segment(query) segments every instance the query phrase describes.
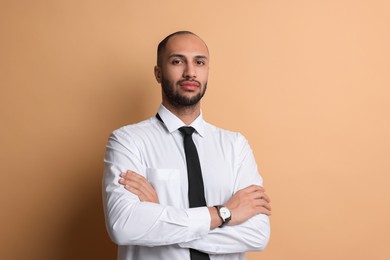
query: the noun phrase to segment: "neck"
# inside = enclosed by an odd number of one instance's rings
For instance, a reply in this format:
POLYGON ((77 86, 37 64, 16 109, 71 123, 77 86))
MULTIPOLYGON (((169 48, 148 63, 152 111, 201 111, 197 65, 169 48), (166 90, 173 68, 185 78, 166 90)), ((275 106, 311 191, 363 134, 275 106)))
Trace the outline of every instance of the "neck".
POLYGON ((163 101, 162 104, 171 112, 175 115, 187 125, 190 125, 200 114, 200 102, 192 106, 173 106, 172 104, 163 101))

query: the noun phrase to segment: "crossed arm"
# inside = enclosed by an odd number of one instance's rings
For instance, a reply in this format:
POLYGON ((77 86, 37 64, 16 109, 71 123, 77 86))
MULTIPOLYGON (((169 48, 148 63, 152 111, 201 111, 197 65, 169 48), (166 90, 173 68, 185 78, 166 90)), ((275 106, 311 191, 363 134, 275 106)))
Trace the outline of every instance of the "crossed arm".
MULTIPOLYGON (((257 168, 252 153, 246 148, 247 153, 242 155, 237 169, 241 174, 237 174, 234 186, 232 189, 236 191, 232 198, 220 202, 230 209, 232 213, 232 220, 222 228, 214 228, 220 225, 221 221, 214 206, 209 208, 204 207, 188 209, 169 206, 160 204, 155 190, 145 177, 145 168, 139 158, 139 152, 135 143, 121 132, 116 132, 109 138, 105 159, 105 171, 103 181, 103 197, 107 228, 111 238, 117 245, 159 246, 176 244, 183 248, 192 248, 212 254, 226 254, 262 250, 268 242, 270 233, 268 215, 271 215, 270 201, 263 188, 257 186, 262 184, 261 177, 257 175, 257 168), (258 185, 250 185, 254 183, 258 185)), ((243 142, 235 151, 239 150, 247 144, 243 142)))
MULTIPOLYGON (((242 223, 258 214, 264 214, 270 216, 271 214, 270 198, 265 192, 263 187, 256 185, 252 185, 240 190, 231 197, 224 205, 229 208, 232 214, 232 218, 228 225, 234 226, 242 223)), ((146 178, 133 171, 129 170, 127 172, 121 173, 119 183, 125 187, 129 191, 138 196, 141 202, 146 202, 159 203, 157 194, 153 187, 146 179, 146 178)), ((214 229, 223 223, 222 222, 215 208, 216 207, 208 207, 211 219, 210 224, 210 229, 214 229)))

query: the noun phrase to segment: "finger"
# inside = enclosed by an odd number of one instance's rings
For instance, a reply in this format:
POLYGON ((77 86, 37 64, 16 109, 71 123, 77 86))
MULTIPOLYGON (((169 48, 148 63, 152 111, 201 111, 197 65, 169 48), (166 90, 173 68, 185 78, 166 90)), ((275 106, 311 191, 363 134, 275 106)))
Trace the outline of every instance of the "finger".
POLYGON ((127 175, 123 175, 123 178, 120 178, 118 182, 123 185, 126 186, 131 186, 133 188, 140 189, 142 185, 141 183, 133 178, 132 178, 127 175))
POLYGON ((126 170, 128 171, 122 172, 120 174, 121 177, 125 177, 129 174, 136 173, 130 170, 126 170))
POLYGON ((126 181, 125 185, 124 183, 124 188, 129 191, 136 195, 137 195, 140 200, 140 201, 144 201, 148 200, 148 195, 142 187, 143 186, 137 185, 139 184, 134 184, 134 182, 128 182, 126 181))
POLYGON ((265 193, 263 193, 263 199, 264 199, 268 202, 270 203, 271 201, 270 197, 265 193))
POLYGON ((263 199, 269 203, 270 201, 271 203, 271 201, 269 197, 266 193, 262 192, 260 192, 256 194, 256 198, 259 199, 263 199))
POLYGON ((260 214, 264 214, 268 216, 272 215, 271 214, 271 211, 266 208, 262 207, 260 207, 257 209, 257 213, 260 214))
POLYGON ((269 197, 265 192, 264 188, 260 186, 254 186, 253 189, 250 190, 253 192, 249 193, 252 195, 252 198, 260 199, 264 199, 269 202, 270 202, 270 198, 269 197))
POLYGON ((143 195, 141 191, 128 185, 124 185, 124 188, 138 197, 141 202, 142 200, 143 195))
POLYGON ((270 200, 269 196, 265 193, 261 191, 255 191, 257 192, 253 192, 247 195, 250 199, 255 200, 264 200, 268 202, 269 204, 270 200))
POLYGON ((121 174, 121 176, 126 179, 121 180, 121 184, 126 185, 132 189, 127 189, 130 191, 136 190, 135 194, 137 194, 141 201, 145 201, 154 202, 158 203, 158 199, 157 194, 153 187, 146 179, 146 178, 141 175, 131 171, 129 171, 126 173, 121 174))
POLYGON ((147 180, 146 179, 146 178, 140 174, 137 173, 132 171, 128 171, 127 174, 128 175, 134 178, 141 179, 147 180))
POLYGON ((121 173, 120 176, 123 179, 127 182, 131 181, 139 183, 147 182, 147 181, 143 176, 131 171, 127 171, 126 173, 121 173))
POLYGON ((133 190, 137 190, 137 194, 141 192, 142 192, 142 183, 139 181, 138 181, 126 174, 122 174, 123 178, 119 179, 119 181, 118 181, 121 185, 126 186, 124 187, 128 189, 130 188, 133 190))
POLYGON ((130 170, 129 170, 125 172, 122 172, 120 175, 120 177, 127 179, 129 179, 139 177, 143 177, 143 176, 137 173, 130 170))
POLYGON ((141 175, 134 172, 127 174, 127 179, 137 183, 145 189, 148 193, 153 195, 155 192, 154 188, 145 177, 141 175))
POLYGON ((150 201, 157 197, 157 195, 155 191, 149 183, 142 183, 140 190, 142 192, 144 199, 145 200, 150 201))
POLYGON ((142 188, 143 193, 149 197, 157 196, 154 188, 153 187, 147 180, 144 176, 137 174, 135 174, 131 176, 135 177, 133 178, 134 182, 137 182, 142 188))
POLYGON ((244 191, 248 192, 246 193, 261 192, 265 192, 265 190, 262 186, 256 185, 252 184, 254 185, 251 185, 244 189, 244 191))
POLYGON ((132 178, 133 179, 129 179, 125 180, 125 184, 130 187, 138 190, 147 197, 151 197, 155 195, 155 191, 151 185, 145 180, 144 179, 132 178))
POLYGON ((127 182, 126 179, 120 178, 118 182, 120 182, 118 183, 125 186, 127 182))
POLYGON ((264 192, 265 192, 265 188, 263 186, 257 185, 253 185, 256 189, 261 191, 264 192))
POLYGON ((133 188, 129 186, 129 191, 133 191, 133 193, 136 193, 141 202, 142 201, 148 201, 148 197, 147 196, 142 190, 138 190, 133 188))
POLYGON ((257 200, 256 205, 256 207, 263 207, 270 211, 272 210, 271 206, 267 201, 263 200, 257 200))
POLYGON ((153 190, 147 189, 149 190, 144 189, 140 189, 142 190, 139 190, 139 197, 141 201, 145 201, 150 202, 159 203, 158 197, 156 192, 153 190))

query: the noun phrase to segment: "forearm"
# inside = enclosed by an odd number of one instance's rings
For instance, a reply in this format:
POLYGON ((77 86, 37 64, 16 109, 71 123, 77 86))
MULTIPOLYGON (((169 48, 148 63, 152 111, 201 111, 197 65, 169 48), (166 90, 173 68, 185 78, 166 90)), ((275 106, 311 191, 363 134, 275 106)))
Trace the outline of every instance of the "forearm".
POLYGON ((137 196, 124 189, 122 185, 118 184, 119 177, 119 173, 107 166, 104 181, 104 205, 107 229, 113 241, 120 245, 134 245, 155 246, 173 244, 190 241, 201 237, 207 234, 210 229, 210 215, 207 207, 188 209, 184 209, 161 205, 156 203, 140 202, 137 196))
POLYGON ((175 244, 189 241, 200 238, 209 232, 207 211, 202 208, 187 210, 170 207, 164 207, 160 205, 146 202, 138 202, 128 206, 122 205, 118 203, 117 208, 112 208, 106 211, 106 219, 108 230, 113 241, 120 245, 132 245, 157 246, 175 244))
POLYGON ((200 238, 208 233, 210 229, 210 215, 206 207, 191 209, 186 209, 166 206, 155 203, 145 202, 141 202, 137 195, 127 190, 119 182, 121 173, 129 169, 135 170, 143 176, 145 176, 146 169, 140 158, 138 152, 133 143, 122 145, 124 141, 132 141, 122 139, 119 142, 116 135, 112 135, 109 139, 105 157, 105 165, 103 181, 103 199, 106 222, 107 229, 113 241, 120 245, 135 245, 154 246, 174 244, 185 242, 200 238))
POLYGON ((233 226, 225 226, 221 228, 215 228, 208 234, 199 239, 179 244, 182 248, 192 248, 212 254, 224 254, 245 252, 252 251, 260 251, 264 249, 268 243, 270 236, 270 225, 268 215, 260 214, 239 225, 233 226))

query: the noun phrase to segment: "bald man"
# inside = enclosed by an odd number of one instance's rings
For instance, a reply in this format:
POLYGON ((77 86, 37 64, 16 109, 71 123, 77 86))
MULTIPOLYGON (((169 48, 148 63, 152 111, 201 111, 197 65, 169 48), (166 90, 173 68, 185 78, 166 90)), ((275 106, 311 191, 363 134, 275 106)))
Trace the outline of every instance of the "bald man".
POLYGON ((108 141, 105 158, 105 168, 103 182, 104 205, 107 228, 111 238, 118 246, 118 260, 144 259, 149 260, 157 259, 184 260, 209 259, 245 259, 245 252, 263 250, 269 241, 270 233, 269 215, 271 214, 270 200, 265 192, 252 151, 247 141, 241 134, 221 129, 205 121, 201 111, 201 100, 207 90, 210 57, 208 48, 202 39, 193 33, 186 31, 179 31, 167 36, 158 46, 157 55, 157 64, 154 69, 155 78, 161 86, 162 102, 156 115, 139 123, 123 127, 113 132, 108 141))

